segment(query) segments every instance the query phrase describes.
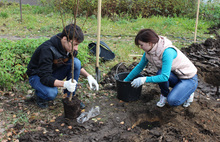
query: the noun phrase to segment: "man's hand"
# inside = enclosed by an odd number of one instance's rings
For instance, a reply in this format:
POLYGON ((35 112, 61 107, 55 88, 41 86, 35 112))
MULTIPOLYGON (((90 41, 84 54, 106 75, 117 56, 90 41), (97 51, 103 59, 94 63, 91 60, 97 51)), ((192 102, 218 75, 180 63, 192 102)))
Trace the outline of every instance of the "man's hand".
POLYGON ((72 79, 69 80, 64 82, 64 87, 67 88, 68 91, 72 93, 73 92, 75 91, 77 82, 74 78, 73 82, 72 83, 72 79))
POLYGON ((135 88, 137 88, 145 83, 146 79, 146 77, 139 77, 135 79, 131 82, 131 86, 135 88))
POLYGON ((95 90, 99 91, 97 90, 99 90, 99 86, 97 82, 92 76, 93 75, 88 75, 90 76, 87 76, 88 81, 90 88, 90 89, 95 90))

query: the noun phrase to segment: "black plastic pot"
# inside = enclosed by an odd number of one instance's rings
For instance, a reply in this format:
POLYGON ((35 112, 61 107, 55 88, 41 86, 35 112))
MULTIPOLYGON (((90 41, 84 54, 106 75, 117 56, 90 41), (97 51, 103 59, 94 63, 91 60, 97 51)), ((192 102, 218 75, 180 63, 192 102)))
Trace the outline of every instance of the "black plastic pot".
MULTIPOLYGON (((117 98, 120 100, 127 102, 133 101, 137 101, 140 97, 142 88, 142 84, 140 87, 136 88, 132 87, 131 85, 131 81, 129 82, 125 82, 123 81, 127 76, 129 73, 125 72, 121 73, 115 75, 117 91, 117 98)), ((135 78, 139 77, 143 77, 144 76, 140 74, 135 78)))

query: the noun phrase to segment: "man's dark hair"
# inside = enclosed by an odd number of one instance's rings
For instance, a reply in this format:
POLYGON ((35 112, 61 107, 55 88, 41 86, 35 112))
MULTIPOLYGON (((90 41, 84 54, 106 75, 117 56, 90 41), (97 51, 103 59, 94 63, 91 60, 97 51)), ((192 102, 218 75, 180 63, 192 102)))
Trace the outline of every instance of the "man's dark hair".
POLYGON ((139 46, 137 45, 139 45, 138 41, 140 40, 140 41, 148 43, 149 42, 154 43, 154 44, 158 42, 159 40, 159 38, 157 34, 151 29, 143 29, 139 31, 135 38, 135 45, 139 46))
POLYGON ((70 40, 74 40, 73 39, 77 41, 79 43, 83 42, 84 38, 84 35, 80 27, 76 25, 74 28, 74 24, 70 24, 66 26, 63 30, 61 34, 61 38, 64 38, 62 37, 66 36, 68 41, 70 40), (75 31, 75 35, 74 32, 74 30, 75 31), (75 30, 74 29, 75 27, 75 30))

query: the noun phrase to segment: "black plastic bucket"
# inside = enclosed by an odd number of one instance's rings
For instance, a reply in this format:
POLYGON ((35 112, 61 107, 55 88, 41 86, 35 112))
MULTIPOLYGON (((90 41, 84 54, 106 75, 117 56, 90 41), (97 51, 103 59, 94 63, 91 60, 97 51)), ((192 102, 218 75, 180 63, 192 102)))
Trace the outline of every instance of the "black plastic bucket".
MULTIPOLYGON (((115 75, 117 91, 117 98, 120 100, 127 102, 131 101, 135 101, 139 99, 140 95, 141 95, 142 85, 140 87, 136 88, 132 87, 131 85, 131 81, 129 82, 125 82, 123 81, 127 76, 129 73, 125 72, 121 73, 115 75)), ((144 76, 140 74, 135 78, 139 77, 143 77, 144 76)))

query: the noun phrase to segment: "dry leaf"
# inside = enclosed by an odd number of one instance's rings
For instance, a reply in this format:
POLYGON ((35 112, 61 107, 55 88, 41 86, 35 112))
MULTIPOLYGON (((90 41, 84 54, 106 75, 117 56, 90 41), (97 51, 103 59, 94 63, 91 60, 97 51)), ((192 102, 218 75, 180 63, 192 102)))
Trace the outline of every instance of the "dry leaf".
POLYGON ((92 118, 93 121, 96 122, 97 122, 97 119, 96 118, 92 118))
POLYGON ((39 126, 35 129, 37 129, 39 131, 43 128, 39 126))
POLYGON ((121 100, 118 102, 123 103, 123 101, 121 100))
POLYGON ((3 112, 3 109, 0 109, 0 112, 3 112))
POLYGON ((19 139, 15 139, 17 140, 14 140, 14 142, 19 142, 19 139))
POLYGON ((33 113, 33 115, 38 116, 40 114, 38 113, 33 113))
POLYGON ((49 121, 52 123, 56 121, 53 119, 49 121))
POLYGON ((32 94, 34 92, 32 90, 28 90, 27 92, 28 94, 32 94))
POLYGON ((97 118, 97 120, 101 120, 101 118, 97 118))
POLYGON ((12 136, 12 132, 8 132, 7 134, 8 138, 10 136, 12 136))
POLYGON ((13 128, 12 130, 13 134, 16 135, 17 135, 17 133, 13 128))
POLYGON ((36 116, 35 115, 31 115, 29 119, 35 119, 36 116))
POLYGON ((82 109, 81 111, 82 113, 85 112, 85 109, 82 109))

